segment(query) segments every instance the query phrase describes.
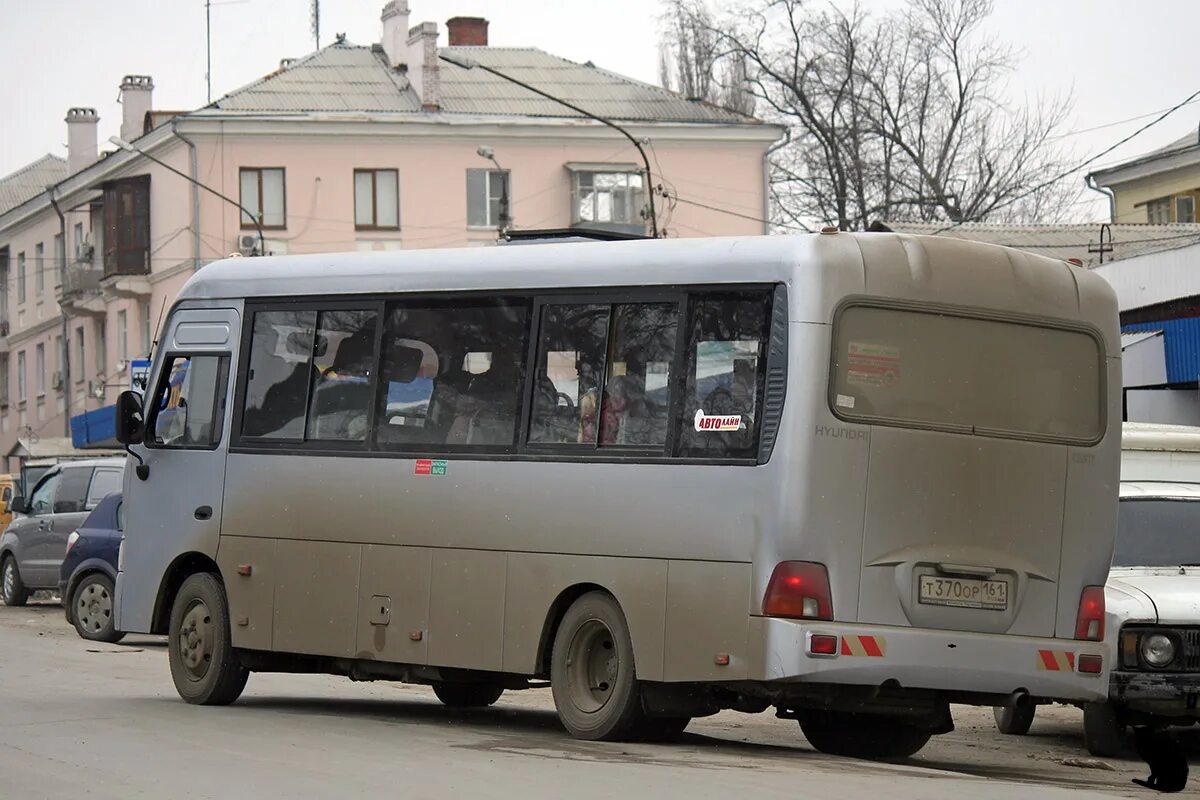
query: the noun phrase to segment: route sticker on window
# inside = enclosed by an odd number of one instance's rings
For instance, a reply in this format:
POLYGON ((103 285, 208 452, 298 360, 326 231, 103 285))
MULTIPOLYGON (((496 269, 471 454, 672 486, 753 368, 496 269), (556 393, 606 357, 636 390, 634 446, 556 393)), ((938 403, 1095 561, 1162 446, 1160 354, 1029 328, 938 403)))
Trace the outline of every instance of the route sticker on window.
POLYGON ((442 460, 418 459, 415 463, 414 474, 421 476, 446 476, 448 468, 448 461, 442 460))
POLYGON ((848 384, 866 386, 891 386, 900 378, 900 353, 898 347, 879 344, 851 341, 848 345, 846 380, 848 384))
POLYGON ((855 407, 856 401, 856 397, 840 394, 836 394, 835 402, 838 407, 852 409, 855 407))
POLYGON ((707 415, 701 410, 697 410, 694 420, 695 431, 716 431, 720 432, 737 431, 742 427, 742 415, 707 415))

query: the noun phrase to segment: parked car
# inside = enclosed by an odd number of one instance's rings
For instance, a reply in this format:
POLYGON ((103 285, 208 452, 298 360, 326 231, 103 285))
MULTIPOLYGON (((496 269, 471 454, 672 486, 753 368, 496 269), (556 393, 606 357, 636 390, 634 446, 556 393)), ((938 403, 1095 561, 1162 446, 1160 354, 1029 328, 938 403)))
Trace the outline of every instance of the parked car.
POLYGON ((66 552, 67 539, 103 497, 121 488, 124 457, 67 462, 54 466, 39 479, 28 498, 16 495, 10 505, 16 517, 0 537, 0 598, 9 606, 24 605, 32 591, 43 589, 54 590, 58 588, 60 566, 66 552))
POLYGON ((15 493, 15 480, 13 475, 9 474, 0 474, 0 531, 7 527, 12 520, 13 516, 10 505, 15 493))
POLYGON ((66 546, 66 553, 60 569, 59 589, 68 622, 72 623, 82 638, 111 643, 119 641, 125 635, 115 629, 114 587, 116 579, 121 538, 121 494, 115 493, 105 497, 88 516, 78 529, 69 535, 66 546))

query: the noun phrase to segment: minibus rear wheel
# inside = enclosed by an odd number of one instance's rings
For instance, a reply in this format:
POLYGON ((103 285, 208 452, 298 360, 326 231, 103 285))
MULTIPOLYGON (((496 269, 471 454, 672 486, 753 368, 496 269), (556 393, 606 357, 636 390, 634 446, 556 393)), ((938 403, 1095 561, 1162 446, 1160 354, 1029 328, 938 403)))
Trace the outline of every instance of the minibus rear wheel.
POLYGON ((572 736, 580 739, 614 741, 641 738, 646 720, 641 700, 640 685, 636 678, 632 641, 624 614, 614 598, 603 591, 593 591, 581 596, 568 608, 556 631, 551 656, 551 688, 560 721, 572 736))
POLYGON ((180 587, 172 604, 169 627, 168 648, 171 674, 178 693, 188 703, 204 705, 224 705, 234 702, 240 695, 247 681, 249 672, 240 662, 232 645, 228 606, 224 587, 217 577, 209 573, 198 573, 188 577, 180 587))
POLYGON ((932 736, 930 731, 904 719, 878 714, 860 714, 832 711, 808 711, 800 719, 801 730, 811 745, 821 753, 867 759, 892 759, 909 757, 920 751, 932 736))

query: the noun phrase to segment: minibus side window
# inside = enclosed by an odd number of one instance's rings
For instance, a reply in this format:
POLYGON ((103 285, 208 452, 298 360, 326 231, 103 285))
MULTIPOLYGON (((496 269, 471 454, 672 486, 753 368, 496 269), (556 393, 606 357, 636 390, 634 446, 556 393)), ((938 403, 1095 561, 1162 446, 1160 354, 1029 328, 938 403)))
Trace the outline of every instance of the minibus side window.
POLYGON ((512 447, 515 443, 528 338, 529 308, 528 300, 467 300, 445 303, 426 301, 389 304, 381 348, 376 441, 380 448, 428 450, 430 445, 490 451, 512 447))
POLYGON ((542 314, 529 442, 541 444, 582 444, 595 445, 599 431, 598 420, 599 403, 605 366, 610 306, 594 304, 565 305, 545 305, 542 314))
POLYGON ((325 356, 325 350, 316 338, 316 310, 256 312, 254 316, 247 389, 242 426, 243 436, 299 440, 303 438, 309 388, 318 376, 312 362, 315 344, 318 357, 325 356))
POLYGON ((367 437, 372 393, 372 384, 377 315, 373 310, 346 309, 319 312, 317 328, 317 341, 324 343, 321 354, 314 357, 315 375, 306 426, 306 439, 353 441, 364 441, 367 437))
POLYGON ((220 441, 224 418, 224 401, 229 359, 216 355, 198 355, 194 356, 172 356, 167 363, 150 411, 148 443, 156 447, 214 448, 220 441))
POLYGON ((767 332, 771 310, 771 295, 765 291, 731 294, 706 294, 693 297, 691 305, 682 417, 678 453, 682 457, 749 458, 756 456, 766 356, 767 332))

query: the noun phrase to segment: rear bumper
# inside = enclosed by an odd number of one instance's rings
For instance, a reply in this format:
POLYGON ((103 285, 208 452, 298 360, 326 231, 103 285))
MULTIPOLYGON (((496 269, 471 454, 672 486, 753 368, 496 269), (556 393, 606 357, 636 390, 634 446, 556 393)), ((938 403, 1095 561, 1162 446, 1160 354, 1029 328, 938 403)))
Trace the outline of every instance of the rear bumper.
POLYGON ((1061 639, 836 623, 818 623, 755 617, 750 628, 761 660, 750 668, 756 680, 878 687, 886 682, 907 689, 925 689, 969 695, 1007 695, 1022 691, 1037 699, 1072 701, 1105 700, 1109 695, 1108 660, 1103 644, 1061 639), (808 651, 808 639, 815 634, 839 636, 838 654, 830 656, 811 655, 808 651), (1078 673, 1079 655, 1103 656, 1103 668, 1100 674, 1078 673))

